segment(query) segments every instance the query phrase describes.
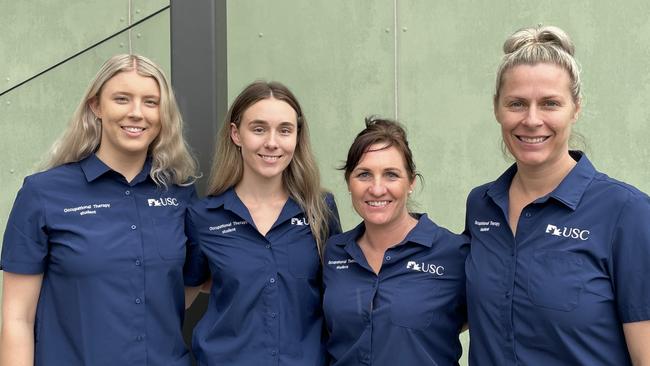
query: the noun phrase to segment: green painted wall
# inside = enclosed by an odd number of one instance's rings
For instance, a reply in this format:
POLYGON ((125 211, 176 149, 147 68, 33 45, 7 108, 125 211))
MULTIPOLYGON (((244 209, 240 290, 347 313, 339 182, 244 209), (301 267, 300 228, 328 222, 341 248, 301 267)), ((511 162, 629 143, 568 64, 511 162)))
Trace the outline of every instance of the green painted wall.
MULTIPOLYGON (((414 195, 421 211, 428 212, 435 221, 456 231, 462 230, 466 193, 474 186, 493 179, 509 164, 499 151, 499 129, 492 116, 491 97, 502 41, 517 28, 538 23, 558 25, 566 30, 577 44, 577 57, 583 67, 584 112, 576 127, 587 139, 591 159, 599 169, 650 193, 650 104, 644 102, 650 95, 650 24, 647 15, 650 7, 642 0, 627 0, 623 2, 565 1, 551 0, 546 2, 506 0, 489 2, 470 0, 446 1, 408 0, 239 0, 228 2, 228 67, 229 96, 231 101, 245 84, 259 78, 280 80, 290 86, 301 100, 312 131, 312 139, 326 186, 335 192, 346 230, 360 221, 351 208, 342 174, 334 168, 340 165, 355 134, 362 128, 365 115, 376 114, 400 119, 408 127, 416 162, 426 181, 414 195)), ((69 118, 91 77, 107 57, 130 49, 154 59, 169 71, 169 13, 168 9, 137 27, 61 66, 0 97, 0 190, 0 235, 4 232, 7 216, 23 177, 31 172, 69 118)), ((0 93, 52 65, 168 5, 170 1, 136 0, 54 2, 45 0, 17 1, 0 0, 0 93)))

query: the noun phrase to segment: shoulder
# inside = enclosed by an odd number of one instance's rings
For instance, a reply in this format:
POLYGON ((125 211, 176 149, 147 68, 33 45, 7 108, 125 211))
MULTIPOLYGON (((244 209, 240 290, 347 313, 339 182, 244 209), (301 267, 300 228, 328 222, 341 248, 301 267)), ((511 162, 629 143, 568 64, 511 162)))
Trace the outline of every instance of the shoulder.
POLYGON ((464 255, 468 249, 469 244, 470 240, 468 236, 463 234, 457 234, 446 228, 438 225, 434 222, 428 217, 422 219, 429 221, 431 226, 433 225, 435 235, 433 241, 433 247, 440 246, 440 245, 451 249, 460 251, 460 253, 464 255))
POLYGON ((486 183, 476 187, 471 190, 468 195, 467 202, 469 203, 474 201, 483 199, 488 190, 490 189, 495 182, 496 181, 492 181, 487 183, 486 183))
POLYGON ((607 194, 608 199, 618 200, 625 202, 631 199, 633 200, 637 199, 642 201, 648 199, 648 195, 635 187, 629 184, 610 177, 603 173, 597 172, 594 177, 593 181, 588 190, 598 193, 607 194))
POLYGON ((70 181, 78 181, 81 179, 85 179, 78 162, 73 163, 69 163, 62 165, 43 171, 35 173, 26 177, 24 183, 36 187, 43 185, 48 184, 70 181))

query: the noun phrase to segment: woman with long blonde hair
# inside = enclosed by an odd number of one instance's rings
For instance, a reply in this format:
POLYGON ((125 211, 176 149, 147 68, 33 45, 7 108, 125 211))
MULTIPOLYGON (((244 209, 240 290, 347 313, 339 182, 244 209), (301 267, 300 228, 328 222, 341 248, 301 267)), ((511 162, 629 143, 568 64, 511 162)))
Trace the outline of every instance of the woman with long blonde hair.
POLYGON ((195 195, 193 184, 196 174, 196 164, 182 136, 182 121, 171 87, 159 66, 144 57, 136 55, 117 55, 106 61, 90 84, 64 134, 53 146, 43 171, 27 177, 17 197, 6 227, 1 261, 3 276, 1 366, 44 365, 190 365, 190 356, 184 345, 181 332, 184 304, 182 270, 186 254, 184 227, 185 209, 195 195))
POLYGON ((317 166, 310 147, 307 123, 297 99, 284 85, 276 82, 257 81, 247 86, 231 105, 219 135, 207 197, 188 210, 188 231, 192 243, 191 252, 197 265, 186 272, 186 282, 198 287, 211 275, 213 282, 207 311, 194 330, 193 349, 200 365, 228 364, 233 365, 247 365, 270 362, 280 365, 323 365, 320 257, 321 248, 327 237, 340 231, 334 198, 321 189, 317 166))

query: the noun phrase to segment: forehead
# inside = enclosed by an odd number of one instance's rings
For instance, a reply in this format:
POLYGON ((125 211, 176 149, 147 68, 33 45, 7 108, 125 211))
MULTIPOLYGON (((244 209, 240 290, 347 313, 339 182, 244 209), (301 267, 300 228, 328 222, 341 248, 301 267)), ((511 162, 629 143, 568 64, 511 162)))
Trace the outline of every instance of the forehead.
POLYGON ((506 71, 503 76, 503 82, 501 88, 501 94, 537 93, 570 94, 570 85, 571 81, 568 72, 563 68, 557 65, 549 63, 539 63, 532 65, 517 65, 506 71))
POLYGON ((140 93, 150 95, 160 95, 160 90, 157 81, 152 77, 139 75, 134 69, 130 71, 126 71, 120 72, 111 77, 104 85, 102 89, 108 92, 117 92, 119 91, 135 93, 140 93))
POLYGON ((357 165, 357 167, 364 166, 370 166, 384 168, 392 168, 405 169, 405 160, 403 154, 394 145, 386 148, 386 143, 378 143, 370 146, 366 152, 362 156, 357 165))
POLYGON ((247 108, 242 115, 242 120, 245 122, 255 121, 268 122, 289 122, 295 124, 297 123, 297 113, 287 102, 270 97, 256 102, 247 108))

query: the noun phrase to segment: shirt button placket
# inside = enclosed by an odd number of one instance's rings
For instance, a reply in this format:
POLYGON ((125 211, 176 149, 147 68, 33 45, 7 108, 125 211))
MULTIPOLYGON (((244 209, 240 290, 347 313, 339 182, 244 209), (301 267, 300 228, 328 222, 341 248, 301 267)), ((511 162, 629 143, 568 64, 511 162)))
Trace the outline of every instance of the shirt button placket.
POLYGON ((270 238, 267 237, 264 247, 265 253, 268 259, 269 267, 270 271, 267 284, 267 289, 266 293, 270 300, 266 302, 268 304, 265 310, 267 317, 265 324, 268 329, 268 334, 274 335, 268 341, 269 348, 268 349, 269 355, 274 358, 274 365, 279 361, 280 337, 280 327, 279 310, 280 306, 278 282, 278 274, 279 272, 277 263, 275 259, 274 245, 270 238))
MULTIPOLYGON (((145 315, 146 310, 145 297, 145 288, 144 284, 145 270, 143 263, 145 258, 143 236, 141 229, 145 228, 140 220, 143 214, 139 210, 137 199, 138 199, 133 187, 129 187, 123 191, 124 193, 124 199, 128 209, 124 218, 128 224, 129 232, 132 237, 130 249, 132 252, 132 262, 133 279, 137 278, 135 291, 131 298, 133 309, 132 318, 135 331, 134 339, 140 354, 146 355, 146 338, 145 315)), ((147 362, 143 358, 141 362, 147 362)))

